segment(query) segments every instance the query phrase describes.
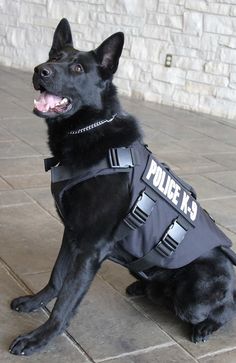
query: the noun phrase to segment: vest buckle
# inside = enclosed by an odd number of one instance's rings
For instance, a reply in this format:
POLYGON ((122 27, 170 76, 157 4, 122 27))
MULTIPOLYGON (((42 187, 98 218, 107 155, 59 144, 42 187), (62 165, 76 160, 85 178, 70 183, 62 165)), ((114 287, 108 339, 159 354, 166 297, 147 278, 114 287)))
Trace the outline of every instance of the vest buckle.
POLYGON ((110 164, 112 168, 127 168, 134 167, 134 162, 132 153, 131 148, 121 147, 119 148, 113 148, 109 149, 109 151, 108 155, 110 164))
POLYGON ((126 217, 123 221, 133 230, 134 230, 140 227, 145 223, 152 212, 153 209, 156 202, 156 201, 151 198, 145 191, 143 191, 135 203, 131 211, 126 217))
POLYGON ((181 223, 184 222, 182 217, 178 217, 169 227, 164 236, 155 248, 155 250, 165 257, 170 257, 175 251, 184 238, 187 232, 187 230, 186 223, 181 223))
POLYGON ((46 172, 50 170, 51 170, 52 167, 56 166, 59 162, 55 157, 52 157, 44 159, 44 164, 45 170, 46 172))

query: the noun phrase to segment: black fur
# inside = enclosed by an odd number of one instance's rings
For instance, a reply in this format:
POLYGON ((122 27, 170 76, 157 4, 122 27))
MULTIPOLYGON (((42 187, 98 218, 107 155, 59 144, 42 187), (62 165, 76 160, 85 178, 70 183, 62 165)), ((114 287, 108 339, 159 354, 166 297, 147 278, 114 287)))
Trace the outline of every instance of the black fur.
MULTIPOLYGON (((136 119, 122 111, 112 80, 113 73, 116 71, 123 46, 124 38, 122 33, 114 34, 106 40, 94 51, 82 52, 74 49, 69 23, 63 18, 55 31, 53 42, 48 61, 35 68, 33 82, 36 89, 67 98, 71 101, 71 109, 62 114, 52 112, 44 113, 34 110, 38 116, 45 117, 48 126, 49 144, 52 153, 59 161, 73 169, 91 166, 105 156, 110 147, 128 146, 134 141, 142 138, 136 119), (119 114, 112 123, 78 135, 68 135, 69 131, 84 127, 100 120, 111 118, 115 113, 119 114), (78 73, 76 66, 80 67, 78 73)), ((55 297, 58 298, 47 322, 35 330, 14 340, 10 347, 10 352, 17 355, 29 355, 42 348, 55 336, 63 332, 87 291, 102 262, 108 258, 114 246, 113 237, 115 228, 127 213, 129 205, 129 194, 127 186, 127 175, 121 174, 97 177, 75 187, 65 195, 64 201, 66 217, 65 230, 61 248, 49 282, 46 287, 35 295, 21 297, 12 301, 11 308, 20 312, 30 312, 46 304, 55 297)), ((127 292, 132 295, 145 294, 154 301, 160 296, 167 298, 170 305, 181 319, 192 324, 192 338, 194 342, 203 341, 214 331, 230 319, 235 308, 235 279, 232 265, 218 248, 183 268, 173 271, 155 268, 153 272, 152 282, 139 281, 128 287, 127 292)))

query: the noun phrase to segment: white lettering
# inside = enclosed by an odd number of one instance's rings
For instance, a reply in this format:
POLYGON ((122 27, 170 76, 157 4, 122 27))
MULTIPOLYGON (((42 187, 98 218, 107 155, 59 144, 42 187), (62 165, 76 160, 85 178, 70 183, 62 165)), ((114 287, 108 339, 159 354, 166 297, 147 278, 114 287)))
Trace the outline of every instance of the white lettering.
POLYGON ((164 191, 164 195, 168 195, 167 194, 169 187, 171 179, 169 175, 168 176, 164 191))
POLYGON ((155 187, 175 205, 182 211, 186 214, 190 215, 190 219, 194 222, 197 216, 198 206, 196 202, 192 200, 187 192, 183 190, 183 195, 180 208, 178 204, 179 204, 180 200, 179 199, 181 190, 181 186, 173 179, 171 177, 155 160, 151 160, 151 162, 146 177, 147 180, 151 180, 153 187, 155 187))
POLYGON ((174 193, 172 201, 176 206, 178 203, 178 197, 180 196, 180 192, 181 188, 178 184, 176 184, 174 193))
POLYGON ((163 171, 161 167, 159 165, 156 170, 155 177, 154 175, 153 181, 153 185, 156 187, 158 187, 159 184, 162 176, 163 171))
POLYGON ((190 197, 184 190, 182 202, 180 209, 186 214, 187 214, 188 208, 188 202, 190 197))
POLYGON ((195 221, 197 215, 198 207, 196 202, 194 201, 192 201, 192 210, 190 214, 190 217, 192 221, 195 221))
POLYGON ((171 178, 170 184, 168 190, 167 196, 171 201, 174 195, 174 192, 171 190, 176 187, 176 184, 174 180, 172 179, 171 178))
POLYGON ((146 175, 147 180, 149 180, 151 176, 152 174, 153 176, 156 172, 157 167, 157 163, 153 160, 152 159, 151 163, 147 176, 146 175))
POLYGON ((164 192, 164 185, 163 187, 166 176, 166 172, 164 170, 162 173, 162 177, 158 188, 163 194, 164 192))

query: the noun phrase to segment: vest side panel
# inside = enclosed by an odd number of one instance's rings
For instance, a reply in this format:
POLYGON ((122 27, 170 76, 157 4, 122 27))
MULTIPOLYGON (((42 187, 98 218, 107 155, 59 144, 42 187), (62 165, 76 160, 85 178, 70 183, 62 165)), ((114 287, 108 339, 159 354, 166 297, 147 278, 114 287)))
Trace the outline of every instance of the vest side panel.
MULTIPOLYGON (((198 211, 197 216, 194 222, 194 227, 189 226, 189 229, 184 239, 173 254, 169 257, 164 257, 157 252, 156 255, 156 265, 160 267, 173 269, 181 267, 193 261, 215 247, 222 246, 230 247, 232 243, 228 237, 221 231, 215 223, 197 202, 198 211)), ((119 247, 133 257, 133 260, 143 257, 155 247, 161 239, 166 231, 173 221, 177 218, 180 213, 168 202, 158 194, 156 204, 146 223, 140 228, 132 232, 119 243, 119 247)), ((147 164, 150 153, 141 143, 138 147, 141 158, 141 162, 139 166, 134 168, 131 180, 132 206, 141 192, 145 190, 146 184, 142 181, 142 176, 147 164)))

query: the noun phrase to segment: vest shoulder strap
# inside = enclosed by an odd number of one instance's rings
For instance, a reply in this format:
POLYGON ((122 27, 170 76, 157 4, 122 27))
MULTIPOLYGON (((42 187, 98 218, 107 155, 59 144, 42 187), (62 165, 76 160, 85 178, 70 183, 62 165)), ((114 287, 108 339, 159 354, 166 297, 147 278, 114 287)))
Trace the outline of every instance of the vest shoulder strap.
POLYGON ((107 174, 115 172, 122 173, 126 173, 130 171, 133 167, 139 163, 139 159, 138 154, 134 147, 125 147, 113 148, 109 149, 107 156, 101 160, 97 163, 87 168, 73 169, 62 164, 54 157, 45 159, 44 161, 45 167, 45 171, 51 170, 51 180, 52 184, 69 180, 73 181, 76 179, 77 184, 81 182, 89 179, 99 174, 100 175, 107 174))

